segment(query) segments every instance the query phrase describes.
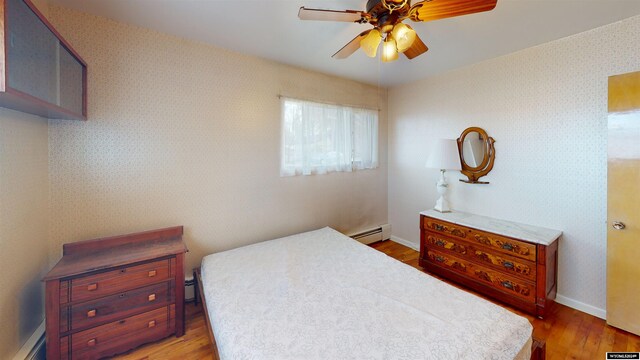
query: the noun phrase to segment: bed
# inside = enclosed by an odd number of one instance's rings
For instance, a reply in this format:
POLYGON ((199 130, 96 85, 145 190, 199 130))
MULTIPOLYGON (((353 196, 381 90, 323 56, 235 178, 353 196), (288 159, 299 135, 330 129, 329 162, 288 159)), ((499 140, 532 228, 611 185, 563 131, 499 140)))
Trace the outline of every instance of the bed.
POLYGON ((532 327, 528 320, 492 303, 443 282, 329 228, 318 230, 264 242, 206 256, 195 274, 214 350, 214 357, 224 360, 237 359, 516 359, 542 358, 545 347, 532 339, 532 327))

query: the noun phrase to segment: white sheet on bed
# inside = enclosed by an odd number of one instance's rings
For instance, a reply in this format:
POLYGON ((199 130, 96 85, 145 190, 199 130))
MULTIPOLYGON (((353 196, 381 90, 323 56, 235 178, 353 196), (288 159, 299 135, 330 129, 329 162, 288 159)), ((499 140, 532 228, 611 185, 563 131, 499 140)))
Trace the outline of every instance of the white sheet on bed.
POLYGON ((206 301, 221 360, 258 359, 509 359, 529 357, 532 327, 527 320, 483 299, 451 286, 349 238, 330 228, 317 230, 206 256, 202 263, 202 275, 206 301))

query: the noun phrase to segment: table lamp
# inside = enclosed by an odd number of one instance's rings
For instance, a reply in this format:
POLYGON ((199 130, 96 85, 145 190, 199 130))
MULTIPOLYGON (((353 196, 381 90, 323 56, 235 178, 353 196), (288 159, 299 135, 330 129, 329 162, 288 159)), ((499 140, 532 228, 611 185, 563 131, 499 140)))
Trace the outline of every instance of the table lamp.
POLYGON ((457 143, 455 139, 438 139, 435 144, 426 163, 427 168, 441 169, 441 176, 437 183, 437 191, 440 195, 434 208, 437 211, 445 213, 446 212, 451 212, 446 196, 447 189, 448 185, 445 178, 445 170, 461 170, 460 158, 457 143))

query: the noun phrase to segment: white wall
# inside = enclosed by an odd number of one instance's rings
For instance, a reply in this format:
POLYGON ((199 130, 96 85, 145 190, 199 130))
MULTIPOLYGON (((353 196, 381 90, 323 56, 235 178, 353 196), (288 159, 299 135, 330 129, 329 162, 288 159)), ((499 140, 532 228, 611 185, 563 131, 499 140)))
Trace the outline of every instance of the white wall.
POLYGON ((640 70, 640 16, 634 18, 491 60, 435 77, 391 89, 389 96, 389 219, 395 236, 415 244, 419 243, 418 212, 433 206, 437 196, 435 185, 438 171, 424 168, 433 141, 438 138, 457 138, 464 129, 471 126, 483 127, 496 141, 496 160, 494 170, 482 180, 491 181, 490 185, 471 185, 458 182, 462 175, 450 173, 450 199, 454 209, 562 230, 564 234, 560 244, 558 300, 596 315, 604 317, 606 278, 606 176, 607 76, 640 70))
POLYGON ((185 226, 185 239, 190 250, 187 256, 187 270, 198 265, 203 255, 243 245, 329 225, 341 231, 351 231, 387 222, 386 91, 376 87, 291 67, 58 7, 53 5, 50 10, 53 23, 88 63, 88 122, 49 121, 50 156, 51 217, 50 240, 52 261, 60 257, 63 243, 103 236, 181 224, 185 226), (299 98, 380 108, 380 167, 374 170, 301 177, 279 177, 280 134, 280 94, 299 98))

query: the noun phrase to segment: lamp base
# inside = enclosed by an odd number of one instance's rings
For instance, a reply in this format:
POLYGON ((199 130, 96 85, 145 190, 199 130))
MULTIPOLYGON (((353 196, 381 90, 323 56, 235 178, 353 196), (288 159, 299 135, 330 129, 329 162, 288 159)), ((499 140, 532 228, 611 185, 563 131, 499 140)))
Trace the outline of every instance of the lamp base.
POLYGON ((441 176, 437 184, 437 191, 440 195, 440 196, 436 203, 434 210, 444 213, 452 212, 449 206, 449 203, 446 198, 446 194, 448 186, 445 176, 445 172, 444 168, 441 172, 441 176))
POLYGON ((434 209, 435 210, 442 213, 450 213, 451 211, 450 206, 449 208, 449 203, 442 195, 437 201, 435 206, 434 209))

